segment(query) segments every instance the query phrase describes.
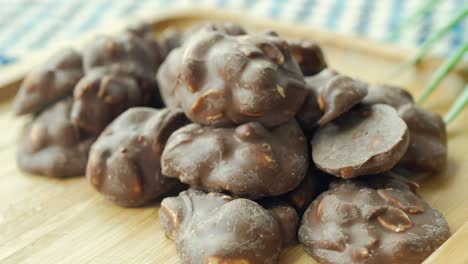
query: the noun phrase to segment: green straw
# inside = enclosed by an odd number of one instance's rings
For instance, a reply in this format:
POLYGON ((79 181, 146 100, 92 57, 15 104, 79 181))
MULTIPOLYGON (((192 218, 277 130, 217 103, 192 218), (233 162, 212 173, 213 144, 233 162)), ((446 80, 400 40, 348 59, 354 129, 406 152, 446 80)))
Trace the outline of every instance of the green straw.
POLYGON ((456 65, 463 57, 464 53, 468 50, 468 41, 462 45, 436 70, 436 72, 429 82, 429 83, 423 91, 419 99, 418 98, 418 103, 425 101, 437 86, 456 65))
POLYGON ((431 47, 448 32, 457 24, 461 21, 467 16, 468 16, 468 6, 466 6, 458 13, 446 24, 439 30, 434 33, 430 36, 428 38, 422 45, 416 54, 409 60, 408 64, 414 64, 420 61, 425 54, 429 51, 430 47, 431 47))
POLYGON ((462 95, 457 99, 448 112, 444 117, 444 121, 447 125, 448 124, 456 118, 461 111, 465 108, 468 103, 468 83, 464 88, 462 95))
POLYGON ((419 7, 417 9, 415 12, 406 18, 404 20, 392 33, 390 36, 390 40, 395 40, 398 35, 405 29, 416 21, 422 16, 431 11, 435 5, 437 5, 440 0, 429 0, 425 2, 419 7))

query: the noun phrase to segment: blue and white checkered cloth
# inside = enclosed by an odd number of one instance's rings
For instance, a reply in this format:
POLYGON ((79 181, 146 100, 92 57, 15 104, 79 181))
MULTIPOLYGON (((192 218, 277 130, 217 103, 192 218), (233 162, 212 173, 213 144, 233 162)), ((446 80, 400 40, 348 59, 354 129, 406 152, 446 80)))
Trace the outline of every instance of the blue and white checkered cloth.
MULTIPOLYGON (((77 38, 82 34, 111 20, 133 16, 137 17, 140 12, 151 10, 158 13, 169 9, 194 7, 216 7, 238 11, 258 17, 268 17, 276 20, 320 27, 333 31, 362 36, 374 40, 392 42, 405 46, 415 46, 426 40, 428 36, 454 16, 457 11, 468 4, 468 0, 446 0, 440 1, 435 10, 427 14, 416 24, 401 34, 391 37, 392 33, 402 20, 417 9, 425 0, 154 0, 148 1, 138 0, 21 0, 0 0, 0 68, 4 65, 12 64, 25 59, 28 53, 37 52, 58 41, 77 38)), ((443 54, 448 52, 468 39, 468 19, 460 23, 434 48, 435 53, 443 54)))

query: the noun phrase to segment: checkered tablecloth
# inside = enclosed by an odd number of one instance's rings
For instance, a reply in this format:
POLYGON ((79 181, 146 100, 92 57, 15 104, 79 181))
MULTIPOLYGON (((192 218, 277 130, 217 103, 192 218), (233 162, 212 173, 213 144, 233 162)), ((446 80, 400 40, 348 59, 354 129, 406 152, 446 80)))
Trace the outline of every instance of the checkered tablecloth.
MULTIPOLYGON (((89 1, 77 0, 0 0, 0 67, 24 61, 28 53, 37 52, 58 41, 75 38, 92 29, 115 19, 129 17, 136 17, 143 11, 163 12, 171 9, 193 7, 215 7, 234 10, 258 17, 270 17, 276 20, 320 27, 347 34, 354 34, 380 41, 393 42, 405 46, 414 46, 423 42, 435 29, 439 28, 460 9, 468 4, 468 0, 441 0, 434 11, 425 15, 417 24, 400 34, 395 35, 391 34, 401 21, 421 5, 424 0, 154 0, 150 1, 136 0, 95 0, 89 1)), ((434 52, 441 54, 446 53, 468 39, 468 19, 456 27, 435 47, 434 52)))

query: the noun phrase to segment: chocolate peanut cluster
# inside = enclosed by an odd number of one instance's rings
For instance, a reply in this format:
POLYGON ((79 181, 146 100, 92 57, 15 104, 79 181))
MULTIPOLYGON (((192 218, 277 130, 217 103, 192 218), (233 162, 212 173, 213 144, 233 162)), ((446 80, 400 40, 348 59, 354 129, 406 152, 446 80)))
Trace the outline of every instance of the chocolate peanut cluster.
POLYGON ((65 177, 85 174, 91 185, 107 199, 123 207, 143 206, 162 198, 159 216, 161 225, 170 239, 174 240, 182 263, 236 263, 240 264, 277 263, 283 248, 301 243, 307 252, 322 263, 420 263, 450 236, 449 227, 442 215, 417 196, 418 184, 394 173, 401 168, 409 172, 436 172, 444 168, 447 157, 447 138, 444 124, 440 116, 417 107, 409 93, 398 87, 368 83, 328 68, 320 45, 308 40, 284 40, 275 32, 249 33, 240 25, 231 23, 196 24, 184 32, 170 27, 155 40, 151 25, 133 24, 117 36, 97 36, 81 53, 71 50, 62 51, 27 76, 16 97, 13 108, 16 114, 36 114, 21 142, 18 154, 18 167, 30 172, 56 177, 65 177), (175 190, 182 191, 175 197, 165 197, 175 190))
POLYGON ((448 224, 442 215, 421 199, 412 189, 414 184, 406 185, 404 181, 397 179, 390 173, 379 177, 379 182, 368 181, 364 179, 338 182, 331 184, 330 189, 319 196, 310 206, 304 214, 299 232, 299 238, 306 251, 321 263, 420 263, 444 242, 450 235, 448 224))
POLYGON ((181 192, 178 197, 165 198, 161 203, 160 216, 160 223, 164 229, 167 236, 175 241, 182 263, 263 263, 270 264, 277 263, 282 248, 296 233, 295 227, 289 228, 295 223, 288 221, 292 214, 294 219, 294 212, 287 207, 275 207, 268 211, 254 201, 242 198, 236 198, 219 193, 206 193, 192 189, 181 192))
POLYGON ((149 106, 158 107, 162 106, 153 76, 162 61, 162 53, 151 29, 144 25, 135 25, 116 36, 97 36, 79 53, 71 49, 65 49, 52 56, 48 61, 27 75, 20 88, 13 104, 13 110, 18 115, 31 113, 35 115, 31 125, 27 129, 18 154, 18 164, 24 171, 56 177, 80 176, 84 174, 90 145, 110 122, 126 109, 137 106, 149 106))

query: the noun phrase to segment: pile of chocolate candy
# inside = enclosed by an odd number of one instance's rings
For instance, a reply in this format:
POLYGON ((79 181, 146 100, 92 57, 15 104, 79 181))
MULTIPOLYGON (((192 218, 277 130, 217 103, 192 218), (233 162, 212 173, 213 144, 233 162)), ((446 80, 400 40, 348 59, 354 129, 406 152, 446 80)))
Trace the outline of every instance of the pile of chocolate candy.
POLYGON ((161 203, 160 222, 169 238, 175 240, 182 263, 277 263, 282 249, 300 242, 308 253, 322 263, 420 263, 450 236, 449 228, 443 216, 417 196, 418 185, 395 172, 398 168, 411 172, 435 172, 443 169, 447 154, 445 125, 440 117, 416 106, 410 94, 397 87, 369 84, 329 69, 319 46, 311 41, 282 39, 275 32, 249 33, 236 23, 210 23, 196 25, 185 31, 167 29, 156 39, 147 25, 134 26, 115 37, 98 37, 80 53, 70 50, 61 52, 26 77, 14 102, 14 110, 17 114, 34 113, 35 117, 24 136, 18 154, 18 166, 28 172, 56 177, 65 177, 85 174, 94 188, 110 200, 124 207, 142 206, 165 196, 172 190, 181 191, 177 197, 164 198, 161 203))

